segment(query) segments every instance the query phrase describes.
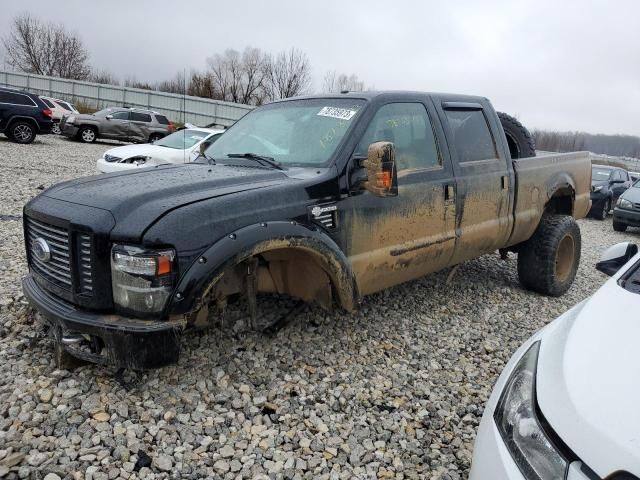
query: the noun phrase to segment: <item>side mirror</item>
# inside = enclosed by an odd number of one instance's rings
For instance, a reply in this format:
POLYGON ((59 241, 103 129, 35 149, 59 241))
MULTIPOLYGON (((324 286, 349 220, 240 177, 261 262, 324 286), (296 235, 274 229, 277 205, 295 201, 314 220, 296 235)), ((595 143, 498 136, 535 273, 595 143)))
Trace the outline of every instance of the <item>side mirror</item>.
POLYGON ((367 158, 361 163, 367 172, 367 177, 363 185, 364 189, 377 196, 384 197, 398 196, 397 175, 394 144, 390 142, 376 142, 369 145, 367 158))
POLYGON ((204 141, 206 142, 202 142, 199 146, 199 154, 203 156, 204 156, 204 153, 209 146, 211 145, 211 143, 204 141))
POLYGON ((603 253, 600 261, 596 265, 596 269, 604 273, 609 276, 612 276, 633 257, 638 253, 638 246, 630 242, 622 242, 610 247, 603 253))
POLYGON ((113 117, 113 115, 108 115, 105 117, 107 120, 111 120, 113 117))

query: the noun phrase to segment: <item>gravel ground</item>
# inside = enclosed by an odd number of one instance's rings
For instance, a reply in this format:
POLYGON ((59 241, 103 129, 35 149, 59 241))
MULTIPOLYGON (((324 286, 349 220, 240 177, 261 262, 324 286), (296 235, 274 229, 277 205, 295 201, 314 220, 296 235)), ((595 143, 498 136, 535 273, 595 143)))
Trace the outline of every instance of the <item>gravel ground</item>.
MULTIPOLYGON (((329 313, 307 306, 289 324, 273 335, 233 334, 213 328, 184 338, 180 364, 122 380, 107 368, 88 365, 71 371, 57 370, 52 360, 52 346, 41 323, 23 302, 19 282, 26 269, 23 252, 21 209, 25 202, 49 184, 94 172, 95 160, 110 144, 83 145, 48 135, 23 147, 0 138, 0 345, 0 361, 6 373, 0 379, 0 474, 10 478, 206 478, 407 478, 458 479, 467 477, 476 430, 493 383, 515 348, 541 326, 593 292, 606 278, 592 267, 605 246, 638 236, 613 232, 610 221, 580 220, 583 239, 582 263, 575 284, 563 298, 547 298, 522 290, 517 283, 515 255, 503 262, 494 254, 463 264, 447 285, 447 271, 366 298, 360 310, 353 314, 329 313)), ((266 307, 286 308, 286 303, 268 299, 266 307)))

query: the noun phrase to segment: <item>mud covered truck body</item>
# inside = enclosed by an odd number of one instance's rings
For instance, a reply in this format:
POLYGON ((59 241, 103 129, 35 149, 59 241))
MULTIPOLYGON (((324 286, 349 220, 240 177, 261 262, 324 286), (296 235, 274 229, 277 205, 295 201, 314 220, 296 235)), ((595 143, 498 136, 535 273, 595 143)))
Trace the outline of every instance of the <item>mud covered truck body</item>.
POLYGON ((23 210, 29 272, 22 283, 28 300, 51 323, 59 357, 70 355, 92 361, 133 368, 157 367, 177 360, 181 334, 188 329, 208 326, 230 297, 242 297, 252 318, 256 315, 256 295, 265 292, 283 294, 325 306, 354 310, 363 296, 497 250, 518 252, 519 276, 524 287, 549 295, 562 295, 574 280, 580 256, 580 233, 574 219, 584 217, 590 206, 591 165, 586 152, 526 158, 513 158, 535 154, 528 132, 512 117, 498 116, 488 100, 481 97, 411 92, 384 92, 293 98, 256 108, 227 131, 192 164, 161 166, 141 171, 87 177, 55 185, 31 200, 23 210))

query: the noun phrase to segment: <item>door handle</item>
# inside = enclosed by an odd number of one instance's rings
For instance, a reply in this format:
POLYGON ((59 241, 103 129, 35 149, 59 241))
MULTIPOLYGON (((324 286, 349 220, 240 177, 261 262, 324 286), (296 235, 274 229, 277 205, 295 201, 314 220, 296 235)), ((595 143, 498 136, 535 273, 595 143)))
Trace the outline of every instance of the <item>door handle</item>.
POLYGON ((501 186, 503 190, 506 190, 508 187, 508 179, 506 175, 503 175, 501 178, 501 186))

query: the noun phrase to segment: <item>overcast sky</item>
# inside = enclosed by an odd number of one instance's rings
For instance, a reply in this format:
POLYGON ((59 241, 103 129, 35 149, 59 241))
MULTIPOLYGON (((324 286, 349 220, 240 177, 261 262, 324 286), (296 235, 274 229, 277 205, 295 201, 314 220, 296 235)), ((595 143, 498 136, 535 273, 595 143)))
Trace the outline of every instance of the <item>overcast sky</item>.
POLYGON ((106 69, 120 78, 154 81, 175 76, 177 71, 206 68, 206 58, 227 48, 243 49, 247 44, 272 53, 296 46, 309 56, 317 91, 327 70, 355 74, 375 89, 404 89, 479 94, 490 98, 497 109, 517 115, 527 127, 640 135, 640 0, 530 0, 376 1, 233 0, 229 1, 80 1, 22 0, 18 2, 3 0, 0 18, 0 36, 7 33, 12 17, 27 10, 45 20, 60 22, 81 36, 91 55, 91 64, 99 70, 106 69))

